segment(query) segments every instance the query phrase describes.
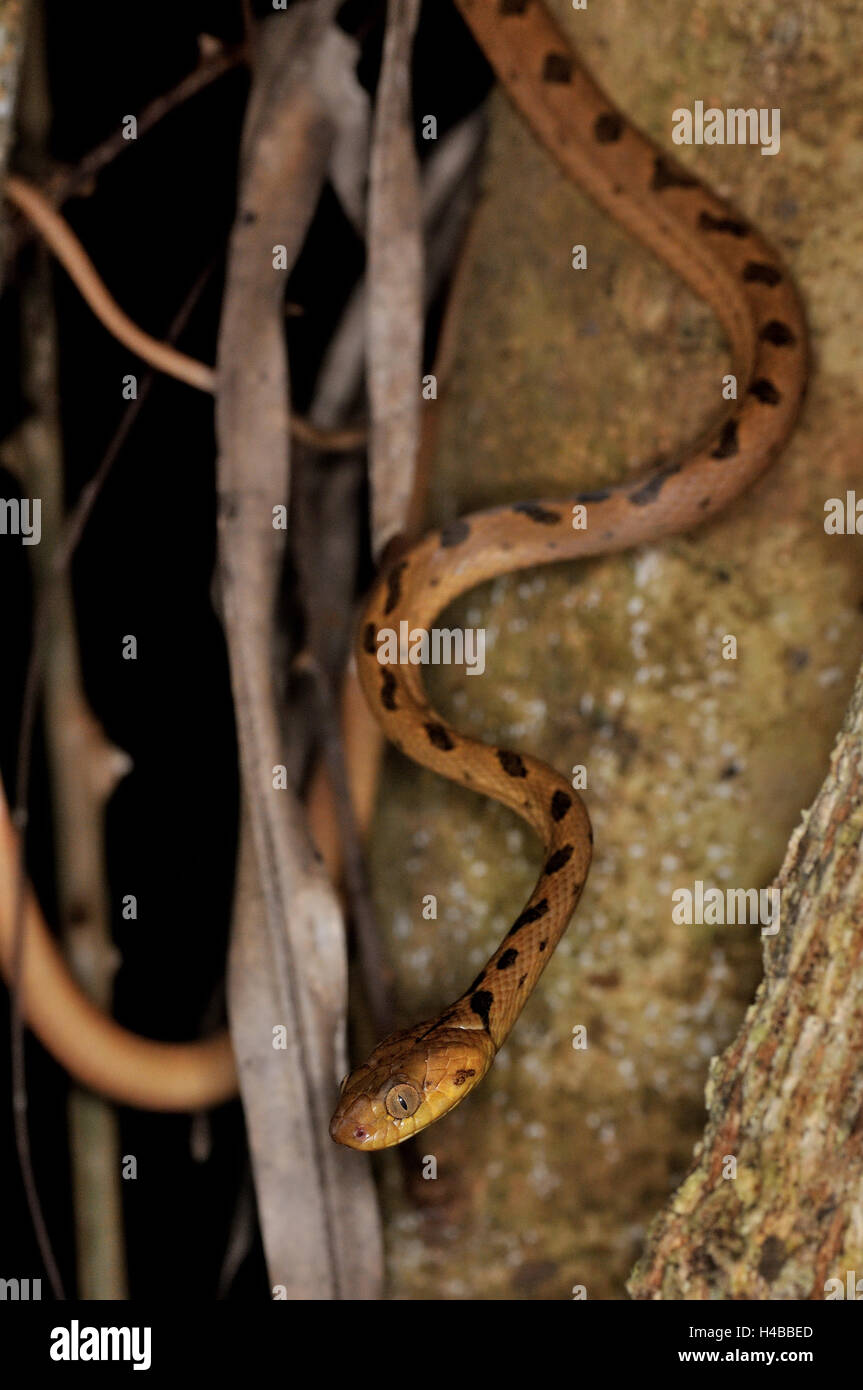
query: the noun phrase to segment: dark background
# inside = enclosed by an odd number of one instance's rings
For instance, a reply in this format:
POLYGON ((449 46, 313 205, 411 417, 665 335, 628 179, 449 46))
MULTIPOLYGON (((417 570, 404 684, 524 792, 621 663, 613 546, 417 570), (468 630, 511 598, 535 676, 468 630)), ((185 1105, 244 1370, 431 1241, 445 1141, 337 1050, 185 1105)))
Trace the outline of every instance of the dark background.
MULTIPOLYGON (((210 596, 215 550, 213 402, 192 389, 163 378, 156 383, 99 499, 72 566, 86 694, 109 738, 135 762, 107 808, 107 841, 113 932, 123 961, 116 980, 115 1013, 123 1025, 154 1038, 181 1040, 198 1036, 207 1009, 218 1017, 230 914, 237 815, 236 751, 224 642, 210 596), (138 921, 122 922, 121 899, 129 892, 138 898, 138 921), (138 660, 122 660, 122 637, 137 635, 138 660)), ((204 265, 216 257, 216 269, 179 344, 187 354, 214 361, 226 242, 234 207, 237 154, 249 77, 243 67, 221 78, 138 140, 101 174, 93 196, 69 200, 63 211, 123 308, 154 336, 163 336, 204 265)), ((196 66, 201 32, 234 44, 243 37, 239 0, 152 0, 146 5, 76 5, 50 0, 45 9, 48 66, 53 110, 50 156, 71 165, 196 66)), ((238 1102, 211 1114, 211 1151, 205 1162, 191 1157, 191 1118, 121 1110, 121 1153, 138 1157, 138 1180, 123 1182, 130 1293, 134 1299, 214 1298, 231 1220, 246 1171, 245 1135, 238 1102)), ((54 267, 68 503, 96 470, 123 413, 121 377, 145 369, 99 325, 63 272, 54 267)), ((304 410, 320 355, 363 260, 362 247, 327 190, 304 252, 286 291, 306 312, 287 321, 295 401, 304 410)), ((27 1041, 32 1164, 67 1294, 75 1294, 75 1274, 64 1073, 31 1037, 27 1041)), ((415 114, 436 113, 441 134, 482 99, 490 84, 487 68, 449 2, 425 5, 415 52, 415 114)), ((1 537, 0 588, 4 598, 0 698, 0 765, 10 801, 14 790, 21 694, 33 611, 27 551, 15 537, 1 537)), ((0 1172, 3 1176, 0 1277, 43 1278, 43 1298, 50 1294, 29 1220, 14 1147, 9 1087, 7 995, 1 990, 0 1172)), ((50 800, 41 734, 37 731, 30 791, 29 868, 49 922, 56 923, 50 800)), ((16 383, 20 329, 16 279, 35 253, 31 243, 10 263, 0 309, 0 353, 6 366, 0 410, 0 439, 10 432, 29 408, 16 383)), ((363 39, 362 81, 373 90, 380 58, 385 4, 346 3, 341 23, 363 39)), ((232 1299, 266 1298, 268 1287, 259 1238, 229 1290, 232 1299)), ((15 481, 0 470, 0 496, 17 496, 15 481)))

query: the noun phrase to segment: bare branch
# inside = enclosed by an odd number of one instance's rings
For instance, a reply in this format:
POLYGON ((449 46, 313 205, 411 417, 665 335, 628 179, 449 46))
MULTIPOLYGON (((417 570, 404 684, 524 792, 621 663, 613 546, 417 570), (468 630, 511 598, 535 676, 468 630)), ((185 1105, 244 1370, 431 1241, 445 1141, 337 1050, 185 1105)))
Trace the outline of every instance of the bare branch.
MULTIPOLYGON (((5 182, 5 196, 30 219, 65 269, 97 318, 114 337, 136 355, 156 369, 199 390, 213 394, 216 379, 214 369, 177 350, 171 343, 154 338, 136 325, 114 300, 74 232, 41 191, 24 179, 10 175, 5 182)), ((363 446, 367 434, 363 428, 326 431, 295 416, 291 421, 291 430, 300 441, 324 450, 343 451, 363 446)))
POLYGON ((381 1248, 374 1194, 367 1169, 350 1162, 328 1139, 327 1121, 337 1082, 345 1066, 344 1025, 347 981, 344 933, 338 901, 313 848, 298 801, 289 787, 274 788, 274 769, 283 763, 284 736, 273 649, 275 608, 282 568, 285 531, 274 528, 273 508, 287 504, 289 471, 288 381, 283 319, 284 273, 273 269, 273 245, 285 246, 285 265, 292 264, 303 242, 326 175, 334 129, 315 83, 314 63, 334 10, 334 0, 300 5, 259 25, 255 77, 244 131, 241 187, 231 244, 219 342, 218 432, 219 576, 239 740, 244 829, 232 943, 229 1004, 270 1275, 293 1298, 374 1297, 381 1277, 381 1248), (284 1048, 275 1048, 273 1028, 282 1028, 284 1048))
POLYGON ((412 491, 419 437, 424 282, 419 177, 414 145, 410 77, 410 62, 420 0, 389 0, 382 69, 377 92, 371 160, 368 253, 368 380, 371 415, 372 548, 378 560, 389 542, 405 530, 407 509, 412 491))

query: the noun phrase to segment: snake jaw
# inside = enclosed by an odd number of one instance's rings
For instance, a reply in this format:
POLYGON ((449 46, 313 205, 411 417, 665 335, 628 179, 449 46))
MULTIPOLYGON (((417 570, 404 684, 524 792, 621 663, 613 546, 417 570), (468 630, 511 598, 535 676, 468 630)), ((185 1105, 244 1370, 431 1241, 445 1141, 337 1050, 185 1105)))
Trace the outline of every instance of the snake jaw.
POLYGON ((481 1029, 424 1024, 386 1039, 374 1050, 365 1064, 349 1075, 343 1084, 329 1130, 333 1141, 360 1151, 373 1151, 401 1144, 451 1110, 481 1081, 491 1065, 496 1050, 488 1033, 481 1029), (413 1113, 399 1115, 398 1096, 410 1099, 415 1093, 419 1100, 413 1113))

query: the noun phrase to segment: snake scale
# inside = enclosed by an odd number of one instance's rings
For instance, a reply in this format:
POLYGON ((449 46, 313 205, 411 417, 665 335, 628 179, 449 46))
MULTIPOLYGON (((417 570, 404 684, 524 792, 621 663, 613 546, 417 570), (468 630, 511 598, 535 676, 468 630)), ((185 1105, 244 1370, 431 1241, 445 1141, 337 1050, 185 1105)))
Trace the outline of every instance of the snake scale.
POLYGON ((586 72, 540 0, 457 0, 457 5, 513 102, 566 175, 671 268, 713 309, 729 337, 739 396, 731 409, 684 456, 616 486, 478 512, 447 525, 398 558, 376 583, 362 617, 355 651, 361 684, 376 718, 394 745, 423 766, 510 807, 531 825, 544 844, 543 867, 530 899, 483 970, 461 997, 438 1016, 386 1038, 343 1083, 330 1131, 335 1141, 366 1152, 398 1144, 451 1110, 483 1079, 542 974, 582 894, 591 858, 592 835, 586 810, 566 779, 533 757, 470 739, 447 725, 427 702, 418 668, 407 663, 382 666, 377 658, 377 634, 380 627, 427 628, 453 598, 497 575, 531 566, 619 551, 688 530, 715 516, 768 467, 790 434, 806 387, 807 361, 805 322, 797 292, 775 253, 749 224, 629 123, 586 72), (587 506, 587 529, 572 529, 572 503, 587 506))

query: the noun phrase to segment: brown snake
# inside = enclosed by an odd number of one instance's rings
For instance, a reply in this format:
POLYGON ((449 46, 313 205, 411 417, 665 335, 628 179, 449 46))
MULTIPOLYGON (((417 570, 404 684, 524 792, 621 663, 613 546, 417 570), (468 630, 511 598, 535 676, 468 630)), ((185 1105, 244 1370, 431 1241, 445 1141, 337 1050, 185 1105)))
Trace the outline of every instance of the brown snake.
MULTIPOLYGON (((580 896, 590 859, 590 828, 585 810, 564 779, 532 757, 486 747, 451 730, 429 707, 415 666, 380 666, 374 637, 380 625, 426 627, 453 598, 494 575, 548 562, 621 550, 685 530, 717 514, 767 467, 789 436, 805 389, 807 370, 805 324, 795 288, 774 253, 750 226, 630 125, 577 62, 559 29, 538 0, 457 0, 460 9, 516 105, 568 175, 713 307, 730 340, 739 387, 738 404, 686 456, 633 481, 563 499, 498 508, 456 521, 398 559, 371 594, 360 630, 357 659, 363 689, 386 734, 414 760, 511 807, 531 823, 545 844, 544 869, 527 906, 480 976, 462 998, 436 1018, 384 1041, 344 1083, 331 1133, 346 1145, 367 1150, 398 1143, 454 1107, 485 1074, 541 974, 580 896), (569 503, 587 507, 587 529, 572 530, 569 503)), ((21 993, 27 1022, 72 1076, 116 1101, 153 1109, 194 1110, 217 1104, 235 1093, 238 1079, 227 1033, 198 1042, 169 1044, 138 1037, 90 1002, 75 982, 47 928, 32 890, 28 889, 21 993)), ((9 179, 5 192, 36 224, 107 327, 147 361, 205 390, 212 389, 213 371, 138 331, 112 301, 85 254, 49 205, 20 179, 9 179)), ((0 787, 0 882, 16 882, 18 843, 0 787)), ((0 968, 8 979, 13 968, 13 893, 0 896, 0 968)))
POLYGON ((740 396, 730 413, 681 459, 618 485, 552 500, 495 508, 465 517, 432 534, 398 560, 377 582, 363 615, 356 651, 360 680, 371 707, 388 738, 414 761, 510 807, 531 825, 544 842, 544 867, 527 904, 484 969, 460 998, 436 1017, 385 1039, 344 1082, 331 1127, 332 1138, 354 1149, 373 1150, 400 1143, 449 1111, 481 1081, 518 1017, 564 931, 582 893, 591 857, 592 836, 586 810, 565 779, 535 758, 479 743, 450 728, 428 704, 417 667, 407 664, 380 665, 377 654, 379 628, 427 628, 453 598, 495 576, 530 566, 619 551, 689 529, 713 517, 766 469, 792 431, 807 379, 805 319, 793 285, 771 248, 732 209, 669 159, 616 110, 576 59, 555 22, 538 0, 456 0, 459 8, 517 108, 569 177, 671 268, 715 311, 730 340, 740 396), (587 528, 572 529, 571 503, 587 506, 587 528))

